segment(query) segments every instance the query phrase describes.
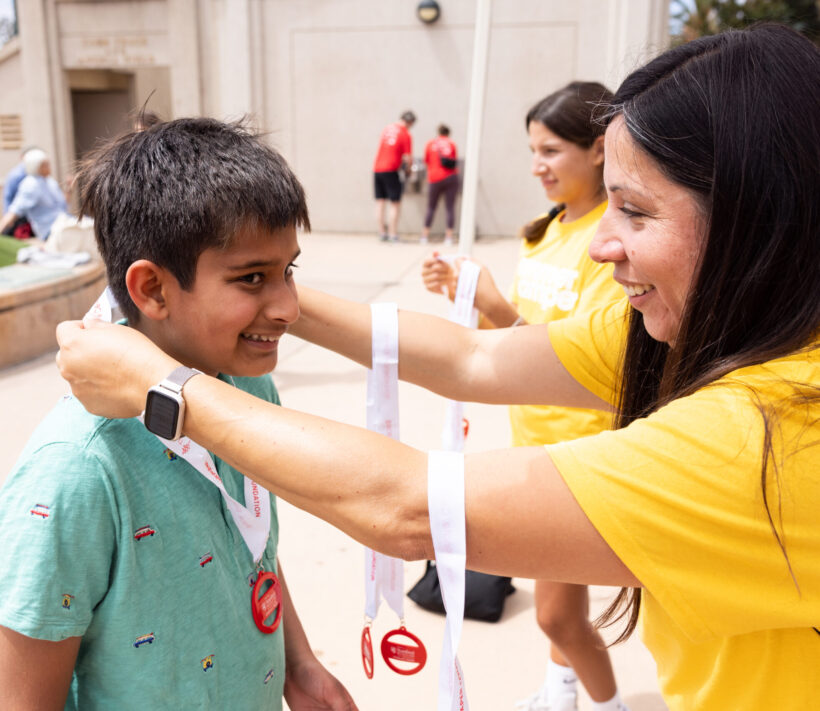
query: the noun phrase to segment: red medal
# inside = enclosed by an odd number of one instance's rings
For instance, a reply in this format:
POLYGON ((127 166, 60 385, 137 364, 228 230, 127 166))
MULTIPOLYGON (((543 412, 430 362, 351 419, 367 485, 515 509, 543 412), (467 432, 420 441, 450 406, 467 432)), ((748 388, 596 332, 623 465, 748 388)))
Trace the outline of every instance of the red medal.
POLYGON ((388 667, 398 674, 405 675, 411 675, 421 671, 426 662, 427 656, 426 650, 420 639, 409 631, 403 626, 387 633, 381 642, 381 653, 388 667), (404 637, 414 644, 409 645, 393 639, 398 637, 404 637), (413 665, 408 668, 396 666, 395 662, 413 665))
POLYGON ((280 582, 275 574, 259 570, 252 592, 251 606, 254 622, 261 632, 268 634, 275 632, 281 622, 282 612, 282 592, 280 582), (274 620, 268 625, 265 621, 273 614, 274 620), (263 592, 262 589, 266 582, 271 583, 263 592))
POLYGON ((372 642, 370 632, 370 626, 366 625, 363 630, 361 638, 361 648, 362 660, 365 673, 368 679, 372 679, 374 671, 374 662, 372 642))

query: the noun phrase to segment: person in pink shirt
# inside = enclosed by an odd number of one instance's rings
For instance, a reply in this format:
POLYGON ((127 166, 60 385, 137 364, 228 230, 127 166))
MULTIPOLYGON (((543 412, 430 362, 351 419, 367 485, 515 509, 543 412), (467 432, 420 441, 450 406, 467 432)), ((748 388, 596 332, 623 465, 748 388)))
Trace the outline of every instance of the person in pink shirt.
POLYGON ((427 207, 421 239, 423 243, 428 241, 431 226, 439 200, 443 194, 445 199, 446 219, 445 244, 453 244, 453 229, 455 221, 455 201, 459 186, 459 178, 457 168, 457 153, 455 144, 449 138, 450 130, 448 126, 440 124, 438 128, 438 136, 427 143, 424 158, 427 169, 429 187, 427 207))
POLYGON ((382 131, 378 149, 373 168, 377 219, 381 241, 398 241, 398 223, 402 190, 402 183, 399 172, 402 168, 405 173, 409 172, 412 159, 412 139, 409 132, 416 120, 415 114, 409 110, 402 113, 399 121, 390 124, 382 131), (385 222, 385 212, 389 201, 388 223, 385 222))

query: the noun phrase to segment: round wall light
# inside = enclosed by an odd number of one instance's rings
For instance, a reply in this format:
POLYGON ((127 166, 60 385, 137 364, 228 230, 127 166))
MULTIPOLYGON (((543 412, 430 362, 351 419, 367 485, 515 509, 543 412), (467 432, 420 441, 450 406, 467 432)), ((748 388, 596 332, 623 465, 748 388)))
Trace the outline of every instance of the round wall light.
POLYGON ((417 17, 426 24, 431 24, 440 18, 440 8, 438 4, 435 0, 422 0, 417 7, 417 17))

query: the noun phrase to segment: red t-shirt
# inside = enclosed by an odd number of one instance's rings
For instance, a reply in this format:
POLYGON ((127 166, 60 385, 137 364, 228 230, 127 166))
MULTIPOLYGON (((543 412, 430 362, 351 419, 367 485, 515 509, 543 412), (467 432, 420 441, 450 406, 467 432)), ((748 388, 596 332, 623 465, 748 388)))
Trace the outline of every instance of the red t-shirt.
POLYGON ((412 139, 406 127, 401 123, 395 123, 387 126, 382 132, 377 154, 373 168, 373 172, 380 172, 397 171, 401 167, 403 155, 412 155, 412 139))
POLYGON ((428 176, 428 183, 433 183, 438 182, 456 173, 456 168, 446 168, 441 165, 440 157, 456 159, 457 157, 456 146, 450 139, 444 136, 439 136, 427 143, 425 150, 425 162, 427 166, 428 176))

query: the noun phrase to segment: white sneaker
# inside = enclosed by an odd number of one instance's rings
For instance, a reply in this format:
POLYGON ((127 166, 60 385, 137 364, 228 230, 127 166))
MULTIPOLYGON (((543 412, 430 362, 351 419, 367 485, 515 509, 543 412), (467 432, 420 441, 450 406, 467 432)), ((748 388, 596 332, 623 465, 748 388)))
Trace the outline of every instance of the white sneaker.
POLYGON ((516 703, 515 707, 517 711, 577 711, 577 695, 573 693, 561 695, 558 699, 551 703, 541 696, 540 690, 531 696, 516 703))

